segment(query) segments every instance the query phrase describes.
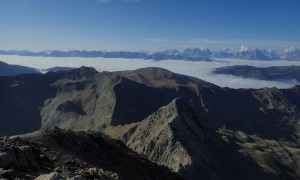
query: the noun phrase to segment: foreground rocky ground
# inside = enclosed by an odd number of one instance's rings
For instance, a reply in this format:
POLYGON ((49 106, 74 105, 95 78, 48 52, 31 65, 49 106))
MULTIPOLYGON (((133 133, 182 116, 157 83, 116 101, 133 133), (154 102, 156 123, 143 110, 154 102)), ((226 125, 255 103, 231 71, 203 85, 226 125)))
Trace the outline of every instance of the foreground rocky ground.
POLYGON ((98 179, 181 179, 181 177, 175 173, 171 172, 168 168, 159 166, 140 156, 136 153, 132 151, 120 142, 112 140, 102 134, 93 132, 77 132, 52 128, 38 131, 30 134, 18 136, 0 138, 0 178, 9 179, 37 179, 41 180, 48 179, 98 179))

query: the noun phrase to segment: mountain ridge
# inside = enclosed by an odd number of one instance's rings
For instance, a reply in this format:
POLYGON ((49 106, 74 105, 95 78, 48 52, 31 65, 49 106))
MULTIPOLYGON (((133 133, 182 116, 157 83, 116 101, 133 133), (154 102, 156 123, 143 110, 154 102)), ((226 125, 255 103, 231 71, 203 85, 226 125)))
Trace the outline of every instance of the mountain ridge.
POLYGON ((179 60, 202 61, 210 61, 214 58, 232 58, 250 60, 285 60, 300 61, 300 50, 295 49, 291 51, 278 52, 258 49, 254 49, 240 50, 239 51, 233 50, 226 50, 214 51, 209 49, 191 48, 187 48, 181 51, 172 49, 163 51, 151 52, 145 52, 123 51, 91 51, 81 50, 59 51, 60 50, 46 51, 35 52, 29 51, 7 50, 0 50, 0 54, 5 55, 35 56, 50 57, 86 57, 91 58, 95 57, 110 58, 121 58, 136 59, 165 60, 171 59, 172 60, 179 60))
POLYGON ((94 68, 83 67, 69 71, 0 77, 0 124, 1 135, 22 134, 44 128, 56 127, 78 131, 84 131, 88 130, 104 132, 113 137, 120 139, 136 152, 153 161, 174 170, 187 179, 195 179, 201 175, 208 178, 223 179, 299 179, 300 175, 300 112, 300 85, 287 89, 268 88, 254 89, 240 89, 222 88, 199 79, 179 74, 160 68, 144 68, 130 71, 108 72, 97 72, 94 68))
POLYGON ((0 62, 0 76, 11 76, 19 74, 26 74, 41 73, 36 69, 24 66, 16 65, 12 65, 5 63, 1 61, 0 62))
MULTIPOLYGON (((177 172, 187 179, 198 179, 198 177, 203 177, 203 179, 283 179, 290 177, 297 180, 297 175, 292 174, 281 175, 277 172, 285 172, 279 168, 276 173, 271 171, 279 167, 272 165, 263 166, 255 163, 256 156, 250 155, 250 159, 243 155, 240 150, 246 154, 254 151, 246 146, 238 144, 238 141, 248 143, 252 139, 242 132, 237 135, 231 136, 231 131, 224 133, 222 129, 217 132, 206 126, 201 121, 186 103, 179 99, 175 99, 169 104, 161 108, 142 121, 132 124, 107 128, 104 132, 114 138, 119 139, 125 143, 132 149, 159 164, 164 165, 177 172), (231 139, 244 137, 244 140, 233 140, 231 139)), ((263 149, 265 144, 269 143, 268 140, 260 139, 261 143, 261 149, 263 149)), ((288 167, 289 163, 282 161, 277 162, 282 166, 288 167)), ((291 160, 293 156, 287 157, 291 160)), ((268 157, 265 158, 273 159, 268 157)))

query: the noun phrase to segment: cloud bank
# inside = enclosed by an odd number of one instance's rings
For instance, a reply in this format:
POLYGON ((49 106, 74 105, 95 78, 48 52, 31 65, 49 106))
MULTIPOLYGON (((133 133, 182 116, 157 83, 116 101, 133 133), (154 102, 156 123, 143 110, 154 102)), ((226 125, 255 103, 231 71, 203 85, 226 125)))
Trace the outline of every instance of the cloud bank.
POLYGON ((269 87, 288 88, 300 83, 294 80, 282 82, 280 81, 271 81, 247 79, 230 75, 216 75, 211 72, 216 68, 237 65, 249 65, 258 67, 281 66, 297 65, 300 66, 300 62, 294 61, 286 61, 282 60, 278 61, 254 61, 248 60, 226 59, 216 59, 216 61, 208 62, 198 62, 174 60, 157 61, 137 59, 118 59, 96 58, 87 58, 71 57, 73 58, 66 57, 62 58, 50 57, 39 57, 17 56, 8 56, 0 55, 0 60, 9 64, 16 64, 36 68, 42 70, 57 66, 64 67, 79 67, 84 66, 93 67, 99 71, 109 71, 132 70, 145 67, 159 67, 167 69, 177 73, 183 74, 196 77, 223 87, 240 88, 258 88, 269 87))

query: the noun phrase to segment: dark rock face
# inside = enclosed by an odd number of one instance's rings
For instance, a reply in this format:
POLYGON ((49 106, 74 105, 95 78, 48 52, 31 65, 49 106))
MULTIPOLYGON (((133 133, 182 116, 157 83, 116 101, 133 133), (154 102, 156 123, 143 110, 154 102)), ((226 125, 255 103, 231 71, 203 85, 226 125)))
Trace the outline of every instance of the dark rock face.
POLYGON ((242 131, 233 131, 222 128, 216 131, 203 124, 202 120, 198 118, 195 112, 182 100, 176 99, 166 106, 161 108, 142 121, 132 124, 108 128, 104 131, 111 136, 121 140, 134 150, 144 155, 153 161, 170 168, 177 172, 187 179, 196 179, 200 176, 206 179, 299 179, 299 153, 288 148, 299 149, 299 145, 289 145, 282 141, 271 140, 267 138, 262 138, 256 135, 251 135, 242 131))
POLYGON ((48 73, 44 75, 42 74, 34 74, 22 75, 6 77, 0 77, 0 135, 10 135, 26 133, 31 132, 37 130, 41 127, 40 107, 42 107, 45 100, 56 95, 56 90, 51 84, 58 80, 59 76, 53 73, 48 73))
POLYGON ((123 141, 131 148, 152 160, 162 165, 169 167, 183 176, 188 179, 197 179, 201 177, 204 179, 277 179, 277 176, 263 172, 255 162, 241 155, 238 151, 237 147, 224 141, 221 136, 202 124, 199 120, 196 115, 186 103, 179 99, 176 99, 166 106, 164 106, 141 122, 129 125, 108 128, 104 131, 110 135, 123 141))
POLYGON ((214 71, 214 73, 221 74, 227 74, 244 77, 244 78, 248 78, 264 80, 277 80, 281 81, 288 80, 296 80, 300 83, 300 67, 298 66, 282 66, 278 67, 274 66, 274 67, 261 68, 249 66, 228 66, 230 67, 225 67, 219 68, 214 71))
POLYGON ((99 73, 92 69, 83 67, 78 69, 67 72, 48 73, 44 75, 26 75, 0 78, 0 92, 1 100, 0 105, 2 129, 0 132, 4 135, 29 132, 41 127, 56 126, 80 130, 87 129, 102 130, 111 125, 117 126, 141 121, 161 107, 168 104, 175 98, 179 98, 185 101, 196 113, 203 122, 213 128, 225 127, 231 130, 242 130, 248 133, 259 134, 264 137, 275 138, 292 138, 294 130, 299 118, 299 102, 294 99, 299 99, 299 93, 295 89, 279 90, 275 88, 267 88, 258 90, 221 88, 209 83, 191 77, 180 75, 158 68, 148 68, 132 71, 109 73, 105 72, 99 73))
POLYGON ((67 101, 63 103, 58 106, 57 105, 56 111, 59 111, 63 113, 71 112, 75 113, 79 115, 86 115, 86 113, 82 110, 81 106, 75 103, 68 100, 67 101))
POLYGON ((0 178, 16 179, 14 178, 31 179, 37 177, 40 179, 50 179, 54 177, 64 179, 70 178, 78 176, 84 179, 141 179, 181 179, 181 177, 172 172, 168 169, 157 165, 143 158, 136 153, 132 151, 120 142, 112 140, 102 134, 93 132, 80 132, 66 131, 56 128, 51 129, 47 129, 35 132, 31 134, 13 137, 0 137, 0 178))
POLYGON ((176 93, 175 89, 167 88, 155 88, 147 86, 125 78, 122 78, 120 82, 114 86, 114 91, 116 98, 116 102, 112 116, 112 120, 111 125, 115 126, 120 125, 128 124, 138 122, 154 112, 154 111, 158 110, 161 106, 166 105, 170 102, 176 97, 176 93))

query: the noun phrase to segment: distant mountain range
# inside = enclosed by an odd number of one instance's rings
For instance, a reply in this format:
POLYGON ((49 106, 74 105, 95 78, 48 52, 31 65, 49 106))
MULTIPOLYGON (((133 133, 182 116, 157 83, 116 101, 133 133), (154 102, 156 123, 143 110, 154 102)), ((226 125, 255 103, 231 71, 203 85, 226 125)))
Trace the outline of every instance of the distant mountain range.
POLYGON ((0 54, 5 55, 35 56, 50 57, 91 57, 114 58, 142 59, 165 60, 179 60, 202 61, 208 61, 214 58, 233 58, 249 60, 278 60, 282 59, 287 60, 300 60, 300 50, 295 49, 291 51, 287 51, 283 53, 273 51, 261 50, 260 49, 236 51, 232 50, 214 51, 207 49, 191 48, 180 51, 174 49, 163 51, 149 53, 141 52, 117 51, 86 51, 82 50, 60 51, 57 50, 49 51, 34 52, 30 51, 8 50, 0 50, 0 54))
POLYGON ((10 55, 31 56, 54 57, 88 57, 117 58, 140 59, 167 60, 165 59, 184 60, 199 61, 206 60, 210 60, 208 56, 204 54, 202 50, 198 49, 192 49, 194 50, 190 53, 188 49, 183 52, 175 51, 170 50, 170 51, 157 52, 153 53, 136 52, 120 51, 111 52, 105 51, 81 51, 77 50, 67 51, 60 51, 56 50, 52 51, 46 51, 38 52, 26 51, 10 50, 8 51, 0 50, 0 54, 5 55, 10 55))
MULTIPOLYGON (((150 163, 146 158, 162 166, 166 166, 186 179, 213 179, 220 180, 227 179, 260 180, 287 179, 296 180, 300 178, 300 85, 287 89, 268 88, 258 89, 240 89, 222 88, 208 82, 195 78, 179 74, 160 68, 145 68, 129 71, 107 72, 97 72, 94 68, 83 67, 68 71, 50 72, 43 74, 28 74, 13 76, 0 76, 0 136, 14 135, 38 131, 30 135, 7 137, 0 137, 0 178, 16 179, 24 168, 28 168, 32 165, 41 167, 41 173, 53 173, 63 175, 66 179, 78 175, 84 176, 89 179, 98 177, 87 176, 91 169, 103 168, 103 172, 113 172, 126 179, 154 179, 159 175, 163 179, 173 176, 170 171, 150 163), (99 131, 120 141, 105 141, 99 131), (63 130, 57 129, 36 131, 41 128, 45 129, 55 127, 71 130, 63 130), (123 143, 138 154, 123 147, 123 143), (159 173, 150 175, 154 171, 159 173), (31 152, 37 152, 33 156, 31 152), (136 168, 137 172, 132 171, 136 168)), ((33 173, 34 177, 40 174, 33 170, 26 170, 26 173, 33 173)))
POLYGON ((262 68, 263 67, 243 66, 227 66, 229 67, 225 67, 217 68, 216 70, 212 71, 217 74, 227 74, 244 77, 245 78, 250 78, 262 80, 296 80, 300 83, 300 66, 277 66, 262 68))
POLYGON ((298 49, 299 50, 295 49, 297 50, 289 51, 285 52, 282 57, 282 59, 293 60, 300 60, 300 50, 298 49))

